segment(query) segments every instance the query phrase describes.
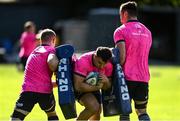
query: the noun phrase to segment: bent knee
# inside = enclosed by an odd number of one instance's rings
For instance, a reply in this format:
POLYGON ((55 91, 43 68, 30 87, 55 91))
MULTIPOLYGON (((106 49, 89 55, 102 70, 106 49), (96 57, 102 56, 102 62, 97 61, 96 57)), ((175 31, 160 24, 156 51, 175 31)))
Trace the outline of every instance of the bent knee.
POLYGON ((89 111, 93 113, 94 114, 102 112, 101 111, 101 109, 100 104, 98 104, 91 106, 89 109, 89 111))
POLYGON ((135 101, 135 108, 138 109, 145 109, 147 107, 147 103, 149 102, 145 101, 135 101))
POLYGON ((147 103, 147 101, 135 101, 135 105, 136 113, 139 115, 146 113, 147 103))

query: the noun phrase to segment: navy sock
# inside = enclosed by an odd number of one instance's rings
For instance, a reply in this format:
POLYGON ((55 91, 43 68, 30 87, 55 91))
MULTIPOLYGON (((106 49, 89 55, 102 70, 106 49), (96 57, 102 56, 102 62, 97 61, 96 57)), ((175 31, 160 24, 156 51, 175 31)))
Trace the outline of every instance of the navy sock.
POLYGON ((145 113, 146 114, 142 114, 138 116, 139 121, 150 121, 150 119, 149 115, 145 113))

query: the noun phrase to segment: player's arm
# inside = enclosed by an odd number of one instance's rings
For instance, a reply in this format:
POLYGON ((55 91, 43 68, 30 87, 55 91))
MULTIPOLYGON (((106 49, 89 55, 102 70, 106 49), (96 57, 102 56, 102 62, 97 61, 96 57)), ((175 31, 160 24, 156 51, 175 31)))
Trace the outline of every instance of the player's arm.
POLYGON ((58 65, 59 61, 56 55, 51 53, 48 55, 48 57, 47 62, 49 67, 52 72, 56 72, 58 68, 58 65))
POLYGON ((126 50, 125 46, 125 42, 123 41, 121 41, 117 43, 116 46, 117 47, 119 48, 120 54, 120 63, 122 66, 125 62, 126 55, 126 51, 125 48, 126 50))
POLYGON ((56 82, 54 81, 52 81, 53 88, 54 88, 58 86, 56 82))
POLYGON ((103 83, 103 85, 102 89, 105 90, 106 90, 111 87, 112 78, 108 78, 106 75, 102 74, 100 74, 99 77, 101 81, 99 82, 102 83, 103 83))
POLYGON ((85 77, 79 75, 75 73, 73 75, 75 89, 80 92, 88 92, 97 91, 102 88, 103 84, 101 84, 97 86, 92 86, 86 83, 85 83, 84 79, 85 81, 85 77))
MULTIPOLYGON (((48 57, 47 62, 49 67, 52 72, 56 72, 54 73, 56 77, 56 73, 58 66, 59 61, 56 55, 51 53, 48 55, 48 57)), ((57 87, 57 85, 55 81, 52 81, 53 88, 57 87)))

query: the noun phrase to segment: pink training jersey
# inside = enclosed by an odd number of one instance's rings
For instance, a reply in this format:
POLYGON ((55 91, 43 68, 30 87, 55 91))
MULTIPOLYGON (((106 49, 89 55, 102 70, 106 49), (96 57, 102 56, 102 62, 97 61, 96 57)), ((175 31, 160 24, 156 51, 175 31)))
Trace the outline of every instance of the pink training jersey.
POLYGON ((52 74, 47 63, 47 59, 49 54, 51 53, 55 53, 55 48, 54 48, 50 46, 39 46, 32 52, 27 61, 27 63, 24 76, 24 82, 22 86, 22 91, 27 91, 43 93, 51 93, 53 88, 51 80, 52 74))
POLYGON ((37 36, 33 33, 27 32, 23 32, 23 34, 22 34, 20 39, 21 47, 19 54, 19 57, 28 57, 35 48, 36 46, 35 36, 37 36))
POLYGON ((151 47, 152 42, 152 38, 151 33, 144 25, 137 21, 129 21, 121 26, 115 30, 114 35, 114 43, 117 44, 121 41, 125 41, 126 54, 126 58, 125 63, 123 66, 123 70, 125 74, 125 78, 128 80, 134 81, 147 82, 150 80, 150 76, 149 72, 148 61, 149 52, 151 47))
POLYGON ((80 58, 76 60, 75 65, 74 72, 79 75, 85 77, 91 72, 95 71, 106 75, 108 77, 112 77, 113 65, 109 62, 106 64, 104 68, 100 69, 99 69, 94 65, 92 60, 93 58, 94 51, 86 53, 81 56, 80 57, 80 58))

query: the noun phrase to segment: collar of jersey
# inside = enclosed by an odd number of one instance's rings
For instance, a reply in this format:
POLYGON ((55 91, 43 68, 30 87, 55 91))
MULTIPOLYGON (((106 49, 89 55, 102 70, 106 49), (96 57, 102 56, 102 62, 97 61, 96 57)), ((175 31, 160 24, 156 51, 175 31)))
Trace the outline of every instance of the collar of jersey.
POLYGON ((126 22, 140 22, 137 20, 129 20, 126 22))
POLYGON ((51 45, 45 44, 41 44, 41 46, 49 46, 51 45))

